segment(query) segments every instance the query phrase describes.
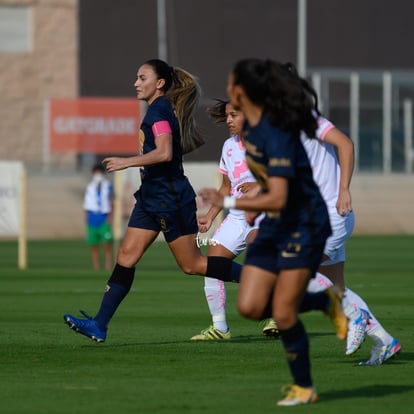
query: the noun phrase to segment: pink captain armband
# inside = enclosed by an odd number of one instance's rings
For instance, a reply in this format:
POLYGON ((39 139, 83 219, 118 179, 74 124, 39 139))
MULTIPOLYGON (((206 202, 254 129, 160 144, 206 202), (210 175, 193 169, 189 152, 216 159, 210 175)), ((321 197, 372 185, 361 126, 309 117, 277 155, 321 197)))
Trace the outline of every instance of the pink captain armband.
POLYGON ((154 137, 156 137, 165 134, 171 134, 172 132, 170 125, 168 121, 157 121, 159 122, 155 122, 152 126, 152 130, 154 137))

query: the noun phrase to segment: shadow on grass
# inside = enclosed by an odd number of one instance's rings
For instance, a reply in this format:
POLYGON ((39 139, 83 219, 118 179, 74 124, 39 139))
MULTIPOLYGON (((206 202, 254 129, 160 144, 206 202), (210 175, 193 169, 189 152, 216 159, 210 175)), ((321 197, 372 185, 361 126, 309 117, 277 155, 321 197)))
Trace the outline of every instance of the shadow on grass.
MULTIPOLYGON (((406 352, 402 351, 392 357, 386 361, 383 365, 404 365, 408 362, 414 360, 414 352, 406 352)), ((363 352, 359 351, 351 362, 355 364, 355 365, 359 365, 359 361, 364 361, 368 359, 370 355, 365 355, 363 352)), ((365 366, 362 368, 369 369, 374 369, 379 366, 365 366)), ((349 359, 345 360, 339 362, 349 362, 349 359)))
MULTIPOLYGON (((273 337, 258 336, 244 335, 239 335, 241 336, 232 337, 230 341, 221 341, 224 343, 241 343, 260 342, 266 342, 279 341, 279 338, 273 337)), ((214 342, 218 342, 220 341, 216 341, 214 342)))
MULTIPOLYGON (((119 348, 143 346, 149 346, 180 345, 187 345, 206 344, 208 347, 208 344, 220 344, 220 346, 232 345, 237 344, 257 343, 259 342, 278 343, 281 341, 277 338, 272 337, 256 336, 244 336, 231 337, 231 340, 219 340, 197 341, 192 341, 188 339, 183 340, 169 341, 145 342, 147 341, 139 342, 113 343, 106 342, 98 344, 91 340, 87 343, 79 344, 83 347, 92 348, 100 348, 104 349, 113 348, 119 348)), ((88 340, 85 336, 83 339, 88 340)))
POLYGON ((395 357, 388 361, 393 362, 412 361, 414 360, 414 353, 412 352, 405 352, 404 349, 403 347, 402 349, 395 357))
POLYGON ((324 392, 320 393, 320 400, 328 401, 329 400, 336 400, 352 398, 368 398, 383 397, 387 395, 396 394, 400 394, 409 392, 414 390, 414 384, 411 385, 374 384, 367 386, 353 389, 349 390, 340 390, 324 392))
POLYGON ((309 338, 316 337, 334 336, 335 336, 335 332, 333 330, 330 332, 308 332, 308 334, 309 338))

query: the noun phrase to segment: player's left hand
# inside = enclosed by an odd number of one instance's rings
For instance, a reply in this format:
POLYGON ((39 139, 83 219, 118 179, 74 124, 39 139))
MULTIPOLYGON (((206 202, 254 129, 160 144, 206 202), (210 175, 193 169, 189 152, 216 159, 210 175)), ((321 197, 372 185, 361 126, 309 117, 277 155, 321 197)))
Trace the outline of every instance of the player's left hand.
POLYGON ((198 220, 198 225, 199 231, 200 233, 204 233, 208 231, 210 228, 212 224, 212 220, 206 217, 200 217, 198 220))
POLYGON ((125 158, 119 157, 106 157, 101 163, 105 165, 107 172, 112 172, 121 170, 125 169, 129 166, 127 164, 126 166, 125 158))

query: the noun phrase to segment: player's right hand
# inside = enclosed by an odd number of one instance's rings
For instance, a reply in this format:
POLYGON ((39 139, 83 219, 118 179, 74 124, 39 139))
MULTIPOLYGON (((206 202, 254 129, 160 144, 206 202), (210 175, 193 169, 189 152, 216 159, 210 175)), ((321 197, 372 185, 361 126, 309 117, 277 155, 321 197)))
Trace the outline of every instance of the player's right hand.
POLYGON ((200 217, 198 220, 198 224, 199 232, 203 233, 207 232, 210 228, 212 224, 212 220, 207 218, 208 217, 200 217))

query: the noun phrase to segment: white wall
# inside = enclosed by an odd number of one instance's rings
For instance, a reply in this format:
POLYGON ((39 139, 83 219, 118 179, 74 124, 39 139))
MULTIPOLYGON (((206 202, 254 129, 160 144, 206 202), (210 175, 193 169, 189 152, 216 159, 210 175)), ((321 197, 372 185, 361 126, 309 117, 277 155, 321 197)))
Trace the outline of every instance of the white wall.
MULTIPOLYGON (((353 179, 351 190, 354 210, 356 215, 356 225, 354 234, 414 234, 414 175, 368 175, 356 174, 353 179)), ((35 175, 29 173, 27 189, 28 193, 28 239, 49 238, 84 238, 84 214, 82 208, 83 193, 89 178, 82 175, 66 177, 62 175, 35 175)), ((218 163, 184 163, 185 172, 196 191, 205 186, 219 188, 221 178, 218 173, 218 163)), ((133 192, 139 187, 139 174, 137 170, 132 169, 125 172, 126 176, 130 177, 123 199, 123 214, 126 221, 133 204, 133 192)), ((200 214, 205 213, 208 207, 197 199, 200 214)))

